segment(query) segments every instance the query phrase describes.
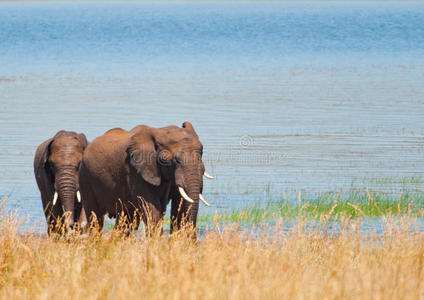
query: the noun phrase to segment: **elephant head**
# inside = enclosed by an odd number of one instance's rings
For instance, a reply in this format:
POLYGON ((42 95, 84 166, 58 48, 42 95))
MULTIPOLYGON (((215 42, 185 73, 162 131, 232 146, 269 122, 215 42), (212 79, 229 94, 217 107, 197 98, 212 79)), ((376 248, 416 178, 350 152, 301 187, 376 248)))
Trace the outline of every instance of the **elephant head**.
MULTIPOLYGON (((72 229, 75 221, 78 219, 81 212, 81 196, 79 190, 79 169, 84 150, 87 146, 88 142, 84 134, 78 134, 74 132, 63 131, 59 131, 55 136, 44 143, 38 148, 34 164, 35 174, 38 182, 44 182, 44 188, 48 190, 44 192, 45 197, 50 198, 46 200, 44 198, 42 203, 47 202, 46 208, 53 212, 59 212, 58 215, 50 216, 56 218, 63 217, 67 226, 72 229)), ((43 188, 39 184, 40 190, 43 188)))
MULTIPOLYGON (((172 126, 161 128, 152 128, 145 126, 138 126, 131 131, 136 133, 132 136, 130 144, 127 151, 131 160, 132 167, 134 167, 144 180, 154 186, 158 186, 164 182, 168 182, 177 189, 181 197, 185 199, 182 205, 181 210, 186 213, 187 222, 192 223, 195 227, 200 200, 209 206, 201 194, 203 187, 203 176, 205 173, 205 168, 202 161, 203 147, 191 123, 185 121, 181 128, 176 126, 172 126)), ((207 173, 205 176, 210 177, 207 173)))

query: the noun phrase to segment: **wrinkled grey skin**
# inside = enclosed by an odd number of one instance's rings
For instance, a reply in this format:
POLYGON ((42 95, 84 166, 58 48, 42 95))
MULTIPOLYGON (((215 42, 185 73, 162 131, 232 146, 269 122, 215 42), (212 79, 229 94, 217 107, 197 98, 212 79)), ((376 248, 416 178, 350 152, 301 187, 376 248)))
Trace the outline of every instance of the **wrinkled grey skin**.
POLYGON ((34 171, 38 187, 40 191, 44 211, 48 228, 48 234, 50 234, 58 229, 66 221, 66 228, 73 228, 75 222, 79 220, 82 209, 82 204, 77 201, 76 193, 79 188, 79 169, 84 151, 88 144, 87 140, 84 134, 78 134, 74 132, 64 131, 59 131, 54 137, 49 139, 44 142, 37 148, 34 160, 34 171), (53 207, 53 197, 56 190, 58 194, 58 198, 56 203, 53 207), (62 219, 62 224, 58 223, 58 219, 62 219))

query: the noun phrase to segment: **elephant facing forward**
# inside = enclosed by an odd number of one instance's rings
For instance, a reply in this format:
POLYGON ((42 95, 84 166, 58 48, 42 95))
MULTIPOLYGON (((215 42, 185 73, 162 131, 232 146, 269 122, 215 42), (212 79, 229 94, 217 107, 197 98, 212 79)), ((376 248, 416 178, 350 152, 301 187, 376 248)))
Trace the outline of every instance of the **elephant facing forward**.
POLYGON ((54 231, 63 230, 62 225, 66 225, 65 229, 69 228, 72 229, 74 225, 79 219, 82 211, 81 194, 79 191, 79 169, 82 159, 84 150, 87 146, 88 142, 84 134, 78 134, 74 132, 66 131, 59 131, 54 137, 47 140, 37 147, 34 162, 34 171, 38 187, 40 191, 49 234, 54 231))
POLYGON ((129 131, 118 128, 110 130, 103 135, 95 139, 85 150, 80 174, 84 208, 88 217, 95 216, 99 225, 99 229, 103 228, 104 214, 117 219, 116 224, 133 224, 137 229, 142 218, 148 230, 150 225, 156 226, 164 216, 168 202, 172 199, 172 206, 171 219, 174 224, 171 228, 180 227, 184 216, 187 222, 195 226, 198 212, 199 200, 208 205, 202 196, 204 167, 202 160, 203 147, 193 127, 189 122, 185 122, 182 127, 172 126, 161 128, 153 128, 142 125, 137 126, 129 131))

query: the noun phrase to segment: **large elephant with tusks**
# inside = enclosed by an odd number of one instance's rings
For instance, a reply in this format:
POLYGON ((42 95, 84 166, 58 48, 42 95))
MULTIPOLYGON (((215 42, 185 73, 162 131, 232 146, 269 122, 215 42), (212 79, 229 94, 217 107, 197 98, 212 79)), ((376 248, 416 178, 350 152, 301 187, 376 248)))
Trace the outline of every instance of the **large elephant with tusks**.
POLYGON ((54 137, 47 140, 37 147, 34 162, 34 171, 37 184, 41 194, 42 203, 48 227, 49 234, 55 231, 72 229, 75 223, 79 221, 82 211, 81 194, 79 190, 79 170, 84 151, 88 144, 85 134, 61 130, 54 137))
POLYGON ((142 125, 137 126, 129 131, 118 128, 110 130, 103 135, 95 139, 85 150, 80 173, 84 207, 88 218, 94 218, 98 223, 100 230, 103 226, 105 215, 117 219, 115 227, 122 223, 130 225, 132 229, 137 229, 141 221, 145 223, 148 230, 159 223, 165 213, 168 202, 172 199, 171 224, 171 231, 179 228, 184 220, 195 226, 199 207, 199 200, 209 205, 202 196, 203 180, 205 169, 202 159, 203 147, 193 127, 189 122, 185 122, 182 127, 172 126, 161 128, 154 128, 142 125))

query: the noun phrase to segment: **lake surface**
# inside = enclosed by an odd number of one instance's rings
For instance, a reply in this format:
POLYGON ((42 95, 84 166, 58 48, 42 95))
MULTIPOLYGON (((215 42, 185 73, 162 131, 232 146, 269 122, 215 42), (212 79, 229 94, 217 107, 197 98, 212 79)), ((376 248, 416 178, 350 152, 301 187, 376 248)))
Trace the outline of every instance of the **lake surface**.
POLYGON ((7 209, 15 209, 32 220, 42 220, 41 201, 32 170, 33 155, 38 145, 61 129, 84 132, 90 140, 115 127, 129 129, 138 124, 154 126, 178 125, 187 120, 193 123, 204 145, 204 159, 208 172, 215 176, 215 180, 205 182, 205 195, 215 207, 208 210, 242 207, 254 201, 284 198, 296 200, 297 190, 309 194, 366 187, 397 194, 403 189, 423 191, 424 184, 424 3, 405 2, 287 3, 117 3, 16 3, 0 2, 0 199, 8 196, 7 209))

